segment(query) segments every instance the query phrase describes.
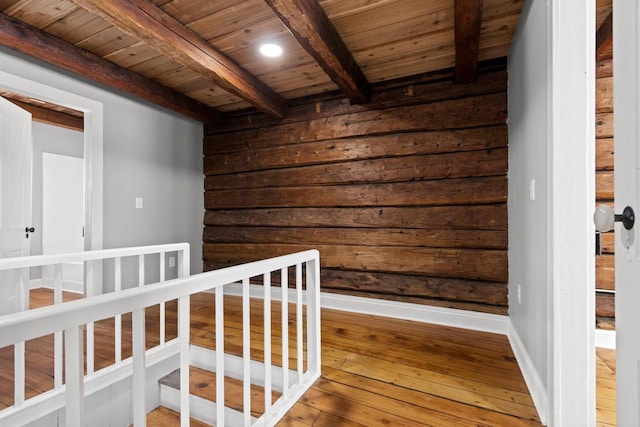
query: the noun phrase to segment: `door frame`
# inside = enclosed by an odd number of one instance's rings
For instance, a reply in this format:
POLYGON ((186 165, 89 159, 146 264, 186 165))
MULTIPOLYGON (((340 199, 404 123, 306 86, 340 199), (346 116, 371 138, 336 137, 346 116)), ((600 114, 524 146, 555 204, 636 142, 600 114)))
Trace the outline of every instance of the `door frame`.
POLYGON ((548 425, 554 427, 576 425, 591 427, 595 425, 595 257, 594 226, 592 218, 595 198, 595 0, 551 0, 548 4, 547 36, 549 41, 549 125, 547 129, 548 150, 549 196, 548 222, 550 226, 548 237, 549 276, 548 281, 548 352, 547 357, 548 425))
POLYGON ((91 250, 102 249, 103 245, 103 110, 103 104, 100 102, 4 72, 0 70, 0 88, 22 95, 53 103, 84 112, 84 130, 83 134, 84 146, 84 215, 85 233, 84 246, 85 250, 91 250))

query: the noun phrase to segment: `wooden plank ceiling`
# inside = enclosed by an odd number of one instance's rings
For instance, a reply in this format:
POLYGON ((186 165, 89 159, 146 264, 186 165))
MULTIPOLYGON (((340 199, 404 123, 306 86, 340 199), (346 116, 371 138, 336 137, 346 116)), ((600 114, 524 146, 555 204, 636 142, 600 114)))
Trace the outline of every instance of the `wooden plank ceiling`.
POLYGON ((442 69, 455 68, 456 83, 474 82, 478 62, 507 56, 524 0, 217 0, 0 0, 0 44, 88 77, 102 83, 206 122, 218 121, 225 112, 254 107, 274 117, 285 117, 289 100, 340 90, 355 103, 368 103, 371 85, 442 69), (283 46, 284 54, 276 59, 261 56, 257 50, 263 42, 273 42, 283 46))

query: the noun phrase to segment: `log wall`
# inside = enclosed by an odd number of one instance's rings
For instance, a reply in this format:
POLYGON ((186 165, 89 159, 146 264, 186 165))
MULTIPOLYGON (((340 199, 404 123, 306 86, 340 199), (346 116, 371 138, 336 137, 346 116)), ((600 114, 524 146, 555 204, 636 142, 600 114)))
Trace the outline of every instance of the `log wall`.
MULTIPOLYGON (((612 59, 607 59, 596 63, 596 205, 607 204, 614 207, 614 182, 613 178, 614 156, 613 121, 613 68, 612 59)), ((615 329, 615 258, 614 254, 615 240, 615 235, 613 231, 601 235, 602 255, 596 257, 596 326, 605 329, 615 329)))
POLYGON ((507 142, 506 67, 502 64, 482 73, 475 84, 453 85, 450 74, 424 76, 421 80, 375 88, 371 105, 351 105, 343 98, 314 99, 291 107, 286 118, 278 121, 255 114, 230 115, 224 127, 205 127, 204 151, 205 205, 203 256, 207 270, 311 248, 320 249, 323 291, 504 314, 507 310, 507 142))

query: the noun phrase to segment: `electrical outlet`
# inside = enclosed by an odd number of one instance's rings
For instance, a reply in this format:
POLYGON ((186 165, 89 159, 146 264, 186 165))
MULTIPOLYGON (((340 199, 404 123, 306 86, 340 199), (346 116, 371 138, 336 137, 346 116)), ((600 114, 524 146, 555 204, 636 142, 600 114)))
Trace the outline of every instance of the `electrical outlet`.
POLYGON ((169 268, 174 268, 176 263, 175 257, 171 256, 173 257, 169 257, 169 268))
POLYGON ((521 304, 521 296, 522 298, 521 291, 521 285, 519 284, 517 284, 517 298, 518 304, 521 304))

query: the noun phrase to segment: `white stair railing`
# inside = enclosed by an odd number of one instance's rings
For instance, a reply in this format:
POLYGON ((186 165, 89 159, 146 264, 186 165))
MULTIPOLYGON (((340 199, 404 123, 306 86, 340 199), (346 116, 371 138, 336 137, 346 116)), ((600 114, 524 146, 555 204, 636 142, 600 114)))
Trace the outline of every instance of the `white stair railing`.
MULTIPOLYGON (((29 310, 29 294, 30 284, 28 280, 30 267, 53 267, 53 282, 54 304, 63 303, 63 287, 62 266, 66 264, 84 263, 84 297, 90 297, 103 293, 102 273, 105 260, 114 260, 114 292, 122 291, 122 274, 121 263, 123 258, 138 258, 137 272, 130 272, 138 278, 138 286, 145 285, 145 256, 159 256, 159 282, 163 282, 166 274, 165 257, 168 253, 177 258, 177 277, 189 277, 190 246, 186 243, 171 244, 89 251, 76 253, 32 256, 0 259, 0 273, 15 270, 20 271, 18 284, 21 297, 19 311, 29 310)), ((18 342, 14 347, 14 406, 19 406, 24 402, 25 384, 25 342, 18 342)), ((63 331, 56 331, 54 335, 54 390, 61 390, 63 383, 62 373, 63 369, 63 331)), ((86 324, 86 361, 87 375, 95 372, 94 337, 94 322, 86 324)), ((114 340, 116 364, 122 362, 122 318, 118 315, 115 320, 115 336, 114 340)), ((164 326, 165 308, 163 303, 160 308, 160 346, 165 344, 164 326)), ((12 284, 0 282, 0 286, 8 286, 12 284)))
MULTIPOLYGON (((178 299, 178 335, 175 352, 179 354, 181 427, 189 426, 189 395, 190 327, 189 300, 191 294, 211 290, 215 292, 216 389, 217 393, 215 418, 217 427, 225 425, 224 389, 225 367, 224 342, 224 289, 228 286, 235 289, 241 283, 243 315, 243 426, 273 426, 302 395, 320 375, 320 280, 318 251, 312 250, 231 267, 197 275, 119 291, 0 317, 0 349, 50 334, 64 334, 66 383, 55 391, 64 396, 67 426, 84 426, 85 383, 92 373, 84 374, 83 328, 100 320, 132 312, 132 334, 133 354, 129 364, 132 377, 132 394, 133 422, 136 427, 146 425, 146 359, 155 349, 145 351, 145 308, 161 304, 178 299), (257 419, 251 417, 251 359, 250 336, 251 332, 249 302, 251 288, 250 278, 263 276, 264 318, 264 375, 265 405, 263 415, 257 419), (271 363, 271 272, 280 272, 282 307, 282 382, 285 386, 281 398, 271 404, 272 372, 278 372, 271 363), (295 268, 296 274, 295 290, 297 334, 296 340, 297 382, 289 385, 288 354, 288 274, 289 267, 295 268), (304 322, 307 328, 306 343, 302 342, 304 322), (303 292, 302 269, 306 270, 305 291, 303 292), (303 295, 306 302, 306 315, 303 320, 303 295), (306 358, 306 370, 303 363, 306 358)), ((37 260, 14 260, 0 260, 0 268, 26 268, 37 264, 37 260)), ((0 425, 22 407, 26 410, 32 398, 23 402, 16 400, 14 406, 0 412, 0 425)), ((188 246, 179 258, 183 273, 188 271, 188 246)), ((69 254, 54 263, 77 262, 69 254)), ((83 252, 85 261, 103 258, 83 252)), ((140 283, 145 282, 140 272, 140 283)))

